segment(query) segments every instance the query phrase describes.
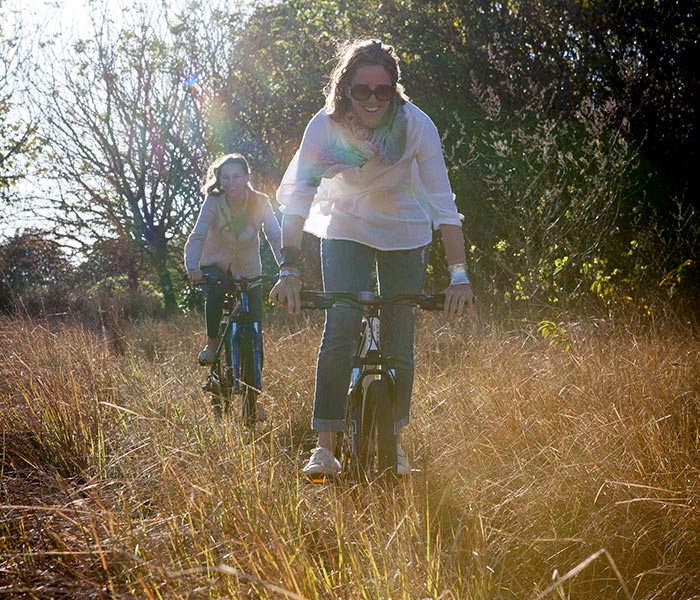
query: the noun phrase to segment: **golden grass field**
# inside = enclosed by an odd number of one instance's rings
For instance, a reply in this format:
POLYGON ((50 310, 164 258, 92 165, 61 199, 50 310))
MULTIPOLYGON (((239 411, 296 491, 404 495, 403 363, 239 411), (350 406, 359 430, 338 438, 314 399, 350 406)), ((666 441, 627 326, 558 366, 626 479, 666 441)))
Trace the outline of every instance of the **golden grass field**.
POLYGON ((49 319, 1 318, 0 415, 2 422, 0 598, 325 599, 679 599, 700 599, 700 342, 694 328, 663 324, 625 326, 608 320, 566 324, 545 340, 533 324, 518 322, 509 327, 458 321, 446 325, 438 315, 422 314, 418 324, 413 419, 402 439, 415 472, 398 485, 308 484, 299 475, 314 440, 309 427, 320 314, 267 324, 263 401, 271 417, 251 443, 235 420, 216 423, 203 390, 204 370, 194 362, 203 337, 202 316, 181 317, 174 321, 121 324, 119 340, 111 333, 49 319))

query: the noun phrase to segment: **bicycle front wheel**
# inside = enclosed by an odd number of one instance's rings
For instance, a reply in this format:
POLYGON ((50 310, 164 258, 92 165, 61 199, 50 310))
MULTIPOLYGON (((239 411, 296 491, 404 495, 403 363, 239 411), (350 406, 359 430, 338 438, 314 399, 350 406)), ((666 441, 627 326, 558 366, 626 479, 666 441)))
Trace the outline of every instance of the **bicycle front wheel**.
POLYGON ((371 478, 379 474, 388 472, 397 473, 397 437, 395 429, 395 411, 391 398, 389 383, 384 378, 370 381, 363 395, 356 398, 352 411, 352 445, 355 468, 359 475, 365 478, 371 478))
POLYGON ((258 418, 257 412, 258 380, 255 356, 254 338, 248 331, 242 333, 239 340, 239 356, 240 364, 239 387, 242 405, 242 419, 243 425, 250 428, 254 426, 258 418))
POLYGON ((231 342, 227 340, 216 364, 212 365, 208 379, 208 388, 211 393, 211 402, 216 418, 220 419, 229 411, 234 389, 233 384, 234 380, 233 375, 233 358, 231 348, 231 342))
POLYGON ((373 380, 362 394, 360 389, 356 394, 352 411, 352 423, 351 430, 354 468, 358 476, 365 479, 371 477, 375 468, 377 449, 376 406, 374 402, 374 396, 371 392, 372 387, 375 382, 373 380))
POLYGON ((394 402, 392 402, 391 393, 388 381, 384 378, 374 381, 368 386, 367 395, 371 397, 374 408, 375 417, 376 459, 376 474, 397 474, 397 458, 398 438, 396 426, 396 412, 394 402))

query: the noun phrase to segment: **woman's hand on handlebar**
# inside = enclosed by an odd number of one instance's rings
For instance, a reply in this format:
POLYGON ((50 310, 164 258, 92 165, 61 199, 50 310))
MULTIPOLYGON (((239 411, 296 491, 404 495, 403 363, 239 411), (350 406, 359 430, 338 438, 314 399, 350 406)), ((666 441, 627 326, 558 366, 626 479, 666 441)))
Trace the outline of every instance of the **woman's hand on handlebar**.
POLYGON ((455 285, 451 285, 443 291, 445 297, 444 304, 444 315, 448 318, 453 318, 461 315, 465 307, 468 314, 473 317, 474 316, 473 299, 473 292, 470 284, 459 284, 455 285))
POLYGON ((270 298, 273 303, 278 306, 286 305, 289 314, 299 314, 301 311, 301 301, 300 297, 301 283, 301 279, 298 273, 294 274, 288 274, 281 276, 273 287, 270 293, 270 298))

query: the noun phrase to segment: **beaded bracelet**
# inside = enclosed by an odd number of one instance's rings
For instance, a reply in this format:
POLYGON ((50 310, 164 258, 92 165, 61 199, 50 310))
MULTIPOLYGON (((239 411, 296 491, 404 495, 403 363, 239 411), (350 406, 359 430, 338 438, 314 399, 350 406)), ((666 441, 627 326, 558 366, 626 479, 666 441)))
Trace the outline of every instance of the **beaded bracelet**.
POLYGON ((465 263, 458 263, 447 266, 450 273, 450 285, 461 285, 470 284, 470 281, 467 275, 465 263))

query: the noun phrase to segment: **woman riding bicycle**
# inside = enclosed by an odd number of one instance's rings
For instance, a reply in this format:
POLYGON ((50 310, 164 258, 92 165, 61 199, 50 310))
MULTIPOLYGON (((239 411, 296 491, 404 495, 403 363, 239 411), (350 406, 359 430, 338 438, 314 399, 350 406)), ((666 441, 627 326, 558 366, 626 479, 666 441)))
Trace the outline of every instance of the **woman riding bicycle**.
MULTIPOLYGON (((261 274, 260 237, 261 232, 269 243, 277 262, 281 262, 280 240, 281 233, 268 196, 253 189, 250 183, 250 167, 245 157, 239 154, 227 154, 217 159, 210 165, 202 191, 205 198, 193 229, 185 243, 184 258, 189 281, 196 284, 203 280, 203 274, 219 279, 227 272, 248 277, 254 277, 261 274)), ((206 300, 205 311, 207 344, 197 357, 201 365, 214 363, 225 292, 224 286, 205 285, 206 300)), ((249 290, 249 309, 256 321, 262 322, 262 288, 258 285, 249 290)))
MULTIPOLYGON (((283 211, 281 277, 271 292, 273 302, 286 304, 291 315, 299 312, 301 280, 298 265, 303 229, 321 238, 322 275, 325 290, 356 292, 368 289, 375 262, 380 293, 385 296, 422 292, 433 228, 440 230, 451 275, 451 284, 445 291, 445 314, 452 317, 472 308, 472 290, 467 276, 461 221, 449 182, 438 132, 429 117, 409 101, 401 84, 398 58, 393 48, 375 40, 357 40, 340 48, 339 59, 325 90, 326 106, 309 121, 300 146, 286 172, 276 195, 283 211)), ((334 455, 336 433, 344 428, 345 403, 352 359, 360 329, 361 314, 353 309, 338 307, 328 310, 317 365, 312 428, 319 433, 318 444, 303 472, 308 475, 334 475, 341 467, 334 455)), ((408 425, 413 373, 414 308, 393 306, 382 312, 382 349, 396 364, 398 399, 398 426, 408 425)), ((410 471, 404 451, 399 450, 399 475, 410 471)))

